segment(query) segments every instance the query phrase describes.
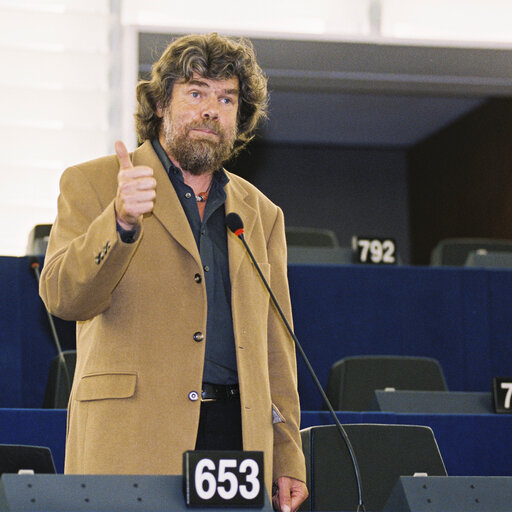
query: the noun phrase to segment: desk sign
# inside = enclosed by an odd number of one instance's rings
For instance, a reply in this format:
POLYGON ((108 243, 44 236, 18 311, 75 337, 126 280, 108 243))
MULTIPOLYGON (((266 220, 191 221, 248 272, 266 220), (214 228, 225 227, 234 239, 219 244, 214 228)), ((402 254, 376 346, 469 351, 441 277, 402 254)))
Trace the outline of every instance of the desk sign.
POLYGON ((199 450, 197 451, 188 451, 183 454, 183 486, 186 505, 190 507, 241 508, 262 508, 264 504, 264 479, 263 452, 255 451, 217 451, 199 450))
POLYGON ((512 413, 512 377, 500 377, 498 378, 493 378, 492 383, 493 406, 496 413, 512 413))
POLYGON ((383 238, 361 237, 354 236, 352 239, 352 248, 355 254, 357 254, 357 262, 365 264, 378 264, 393 265, 397 263, 396 252, 396 244, 394 240, 389 238, 383 238))

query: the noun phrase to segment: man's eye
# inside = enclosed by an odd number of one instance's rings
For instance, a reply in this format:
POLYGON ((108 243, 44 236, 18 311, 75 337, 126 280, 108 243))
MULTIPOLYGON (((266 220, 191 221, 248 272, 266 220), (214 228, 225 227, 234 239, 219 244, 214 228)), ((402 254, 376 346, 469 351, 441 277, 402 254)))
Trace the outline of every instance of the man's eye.
POLYGON ((231 104, 232 102, 233 101, 229 98, 222 98, 221 101, 222 103, 227 104, 231 104))
POLYGON ((195 91, 193 91, 190 93, 193 98, 198 98, 200 96, 199 92, 195 91))

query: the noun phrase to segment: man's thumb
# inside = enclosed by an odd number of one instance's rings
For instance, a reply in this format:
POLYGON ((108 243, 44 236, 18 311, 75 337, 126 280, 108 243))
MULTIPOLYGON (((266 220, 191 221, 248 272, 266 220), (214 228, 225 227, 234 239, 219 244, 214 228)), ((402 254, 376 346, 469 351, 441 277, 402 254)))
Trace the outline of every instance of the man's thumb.
POLYGON ((120 163, 120 169, 128 169, 133 167, 132 163, 130 159, 129 154, 124 143, 119 140, 115 142, 115 151, 119 159, 120 163))

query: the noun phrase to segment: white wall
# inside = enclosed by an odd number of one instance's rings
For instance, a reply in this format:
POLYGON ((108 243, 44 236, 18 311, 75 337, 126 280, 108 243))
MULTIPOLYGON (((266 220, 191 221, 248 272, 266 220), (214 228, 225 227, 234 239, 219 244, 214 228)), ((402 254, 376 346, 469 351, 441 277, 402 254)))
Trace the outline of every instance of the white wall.
POLYGON ((30 229, 36 224, 54 222, 59 177, 64 168, 77 161, 89 159, 105 152, 109 128, 109 47, 110 13, 108 0, 43 0, 35 1, 19 0, 10 2, 5 0, 0 3, 0 135, 0 189, 2 193, 0 204, 0 255, 24 255, 30 229))
POLYGON ((226 0, 220 3, 209 0, 197 0, 193 3, 167 0, 0 0, 0 191, 0 255, 24 255, 29 230, 36 224, 52 222, 55 216, 59 176, 67 165, 112 152, 112 141, 130 131, 133 100, 125 86, 135 83, 136 49, 133 38, 122 37, 137 31, 139 27, 161 26, 188 31, 213 30, 256 37, 370 41, 432 40, 437 37, 447 44, 505 47, 512 47, 512 3, 508 0, 344 0, 261 0, 257 3, 226 0))

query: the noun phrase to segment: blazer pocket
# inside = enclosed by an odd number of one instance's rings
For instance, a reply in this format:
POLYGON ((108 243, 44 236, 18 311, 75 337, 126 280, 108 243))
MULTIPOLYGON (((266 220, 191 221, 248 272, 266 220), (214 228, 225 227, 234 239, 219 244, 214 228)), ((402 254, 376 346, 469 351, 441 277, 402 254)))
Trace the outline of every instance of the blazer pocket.
POLYGON ((275 404, 272 404, 272 423, 274 424, 283 422, 285 424, 286 420, 279 410, 275 404))
POLYGON ((136 387, 137 376, 136 372, 113 372, 108 373, 100 373, 85 375, 80 381, 74 398, 78 401, 88 401, 110 399, 116 399, 129 398, 134 395, 136 387))

